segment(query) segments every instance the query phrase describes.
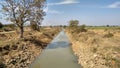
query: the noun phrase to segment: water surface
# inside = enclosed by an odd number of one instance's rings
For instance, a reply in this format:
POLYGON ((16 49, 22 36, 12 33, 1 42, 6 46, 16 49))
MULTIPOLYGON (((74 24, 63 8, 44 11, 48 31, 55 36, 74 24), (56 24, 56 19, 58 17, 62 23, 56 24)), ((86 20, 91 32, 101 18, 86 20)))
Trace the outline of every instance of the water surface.
POLYGON ((58 35, 46 48, 40 55, 41 56, 38 56, 35 60, 30 66, 30 68, 81 68, 77 61, 77 59, 75 55, 74 55, 69 41, 64 31, 61 31, 58 35))

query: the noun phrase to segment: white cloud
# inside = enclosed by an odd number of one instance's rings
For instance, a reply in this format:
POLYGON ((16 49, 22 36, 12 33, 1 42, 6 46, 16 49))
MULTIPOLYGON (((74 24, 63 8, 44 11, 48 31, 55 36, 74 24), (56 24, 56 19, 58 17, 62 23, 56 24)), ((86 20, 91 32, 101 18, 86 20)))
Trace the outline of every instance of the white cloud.
POLYGON ((47 13, 49 8, 47 7, 42 10, 47 13))
POLYGON ((64 5, 71 4, 75 4, 80 3, 76 0, 66 0, 56 3, 48 3, 48 5, 64 5))
POLYGON ((49 7, 46 7, 44 10, 44 12, 51 14, 60 14, 63 13, 56 10, 50 10, 49 7))
POLYGON ((107 8, 120 8, 120 2, 115 2, 115 3, 108 5, 107 8))

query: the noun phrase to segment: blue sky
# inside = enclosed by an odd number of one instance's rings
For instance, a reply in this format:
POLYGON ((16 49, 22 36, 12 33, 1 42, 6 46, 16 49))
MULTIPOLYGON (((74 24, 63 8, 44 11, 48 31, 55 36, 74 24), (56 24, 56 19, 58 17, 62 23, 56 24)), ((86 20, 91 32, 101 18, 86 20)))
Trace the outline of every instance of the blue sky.
POLYGON ((93 25, 108 25, 106 24, 113 25, 120 25, 120 0, 47 0, 47 7, 44 9, 47 15, 44 18, 44 22, 43 20, 42 25, 67 25, 70 19, 71 20, 79 20, 80 22, 80 24, 93 25))
MULTIPOLYGON (((68 25, 68 22, 71 20, 79 20, 80 22, 80 24, 93 25, 120 25, 120 0, 47 0, 47 7, 43 10, 46 12, 46 16, 44 18, 44 22, 43 20, 42 25, 68 25)), ((9 23, 7 22, 2 19, 0 19, 0 21, 4 23, 4 24, 9 23)))

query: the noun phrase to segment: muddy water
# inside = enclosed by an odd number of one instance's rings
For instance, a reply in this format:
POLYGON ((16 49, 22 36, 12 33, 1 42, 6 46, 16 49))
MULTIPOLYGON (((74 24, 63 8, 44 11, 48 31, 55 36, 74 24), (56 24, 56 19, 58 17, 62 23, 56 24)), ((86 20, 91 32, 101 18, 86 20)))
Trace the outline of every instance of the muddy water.
POLYGON ((30 68, 83 68, 79 65, 78 65, 77 59, 76 56, 74 56, 72 49, 70 45, 70 43, 64 31, 61 31, 58 35, 48 46, 42 53, 41 55, 37 57, 35 61, 30 65, 30 68))

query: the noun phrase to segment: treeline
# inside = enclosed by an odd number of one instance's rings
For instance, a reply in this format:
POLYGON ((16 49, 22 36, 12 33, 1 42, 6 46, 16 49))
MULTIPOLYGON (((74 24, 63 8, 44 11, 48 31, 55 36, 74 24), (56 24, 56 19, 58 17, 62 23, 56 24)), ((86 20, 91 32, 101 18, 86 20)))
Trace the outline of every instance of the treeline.
MULTIPOLYGON (((17 25, 10 23, 12 24, 2 24, 0 21, 0 32, 5 31, 13 31, 17 29, 18 29, 17 25)), ((24 27, 30 27, 32 29, 30 30, 35 30, 39 31, 40 30, 40 26, 36 23, 31 23, 28 25, 24 25, 24 27)))
POLYGON ((11 31, 15 30, 16 26, 15 24, 2 24, 0 21, 0 32, 5 31, 11 31))

